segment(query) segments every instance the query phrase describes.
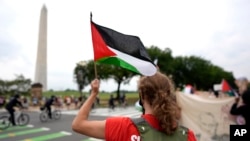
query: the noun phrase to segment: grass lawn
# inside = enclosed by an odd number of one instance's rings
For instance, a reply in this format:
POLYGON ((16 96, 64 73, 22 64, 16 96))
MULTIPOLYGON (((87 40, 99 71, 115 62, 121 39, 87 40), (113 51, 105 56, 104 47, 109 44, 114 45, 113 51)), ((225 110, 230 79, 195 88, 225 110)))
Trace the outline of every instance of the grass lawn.
MULTIPOLYGON (((67 96, 74 96, 79 97, 80 95, 80 93, 76 91, 57 91, 51 92, 53 91, 49 91, 47 92, 43 92, 43 96, 48 97, 50 97, 52 95, 64 97, 67 96)), ((139 98, 139 97, 138 93, 126 93, 126 98, 129 105, 134 105, 134 104, 139 98)), ((108 100, 110 97, 110 93, 100 93, 99 96, 101 105, 106 106, 108 102, 108 100)), ((87 96, 90 94, 85 92, 84 91, 85 96, 87 96)), ((112 93, 114 97, 116 97, 116 93, 112 93)))

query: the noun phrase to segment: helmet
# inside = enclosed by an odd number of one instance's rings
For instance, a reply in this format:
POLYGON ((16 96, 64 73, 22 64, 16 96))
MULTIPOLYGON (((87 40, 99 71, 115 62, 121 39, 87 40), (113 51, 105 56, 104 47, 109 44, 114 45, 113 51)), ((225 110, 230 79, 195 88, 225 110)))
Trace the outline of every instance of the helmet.
POLYGON ((55 95, 52 95, 51 98, 52 99, 54 100, 56 97, 55 95))
POLYGON ((16 99, 20 98, 20 95, 19 94, 15 94, 14 97, 16 99))

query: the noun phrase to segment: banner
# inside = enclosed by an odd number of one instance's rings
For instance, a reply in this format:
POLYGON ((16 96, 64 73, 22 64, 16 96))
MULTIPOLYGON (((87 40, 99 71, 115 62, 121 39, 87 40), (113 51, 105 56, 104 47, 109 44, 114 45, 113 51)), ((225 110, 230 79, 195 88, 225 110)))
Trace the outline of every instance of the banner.
POLYGON ((234 102, 234 97, 214 98, 212 98, 208 96, 203 96, 195 94, 186 94, 181 92, 177 92, 177 98, 178 102, 182 109, 182 113, 181 124, 193 130, 194 131, 198 141, 229 141, 229 138, 230 124, 236 125, 236 118, 238 117, 230 115, 230 112, 231 106, 234 102))

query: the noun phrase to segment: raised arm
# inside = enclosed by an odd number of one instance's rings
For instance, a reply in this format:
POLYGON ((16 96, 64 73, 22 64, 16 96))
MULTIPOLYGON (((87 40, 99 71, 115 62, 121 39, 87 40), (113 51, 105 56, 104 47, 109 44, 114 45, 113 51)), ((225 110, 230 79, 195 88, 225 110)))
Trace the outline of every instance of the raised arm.
POLYGON ((93 103, 94 103, 99 92, 99 86, 100 84, 98 79, 96 79, 91 82, 91 93, 87 100, 84 103, 80 109, 78 113, 74 119, 72 123, 72 128, 75 132, 88 136, 96 138, 104 139, 105 137, 105 128, 106 120, 98 121, 96 120, 92 121, 88 120, 89 113, 91 109, 93 103))
POLYGON ((245 106, 242 106, 238 107, 238 104, 240 99, 241 98, 237 97, 235 98, 235 102, 231 107, 230 113, 233 115, 240 115, 246 111, 244 110, 245 108, 245 106))

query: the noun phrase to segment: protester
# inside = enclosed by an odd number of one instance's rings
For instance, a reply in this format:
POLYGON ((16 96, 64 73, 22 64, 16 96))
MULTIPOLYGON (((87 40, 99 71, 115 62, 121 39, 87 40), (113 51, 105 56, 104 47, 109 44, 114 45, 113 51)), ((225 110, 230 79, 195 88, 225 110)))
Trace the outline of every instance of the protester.
POLYGON ((113 94, 111 94, 109 100, 109 108, 112 110, 116 109, 115 108, 115 98, 114 100, 113 94))
POLYGON ((32 98, 33 106, 37 106, 38 104, 38 98, 36 97, 34 97, 32 98))
MULTIPOLYGON (((250 109, 245 107, 247 107, 246 102, 248 98, 247 97, 249 96, 244 96, 246 94, 248 95, 249 92, 246 91, 250 91, 248 79, 245 77, 241 77, 237 79, 236 78, 235 83, 238 88, 237 93, 235 90, 235 102, 231 107, 231 114, 233 115, 237 115, 236 118, 236 123, 242 125, 246 124, 247 121, 246 117, 245 117, 241 114, 248 111, 245 109, 250 109), (244 97, 245 100, 243 100, 243 96, 244 97), (244 109, 246 110, 241 110, 244 109)), ((248 123, 249 125, 249 121, 248 119, 248 123)))
POLYGON ((235 84, 237 85, 239 94, 241 95, 249 88, 248 85, 248 79, 245 77, 241 77, 235 80, 235 84))
POLYGON ((98 95, 97 95, 96 99, 96 103, 99 107, 100 105, 100 99, 98 95))
POLYGON ((75 109, 79 108, 78 107, 78 103, 79 101, 77 97, 75 95, 73 100, 74 100, 75 109))
POLYGON ((126 108, 127 105, 126 94, 123 92, 120 98, 120 102, 122 107, 125 108, 126 108))
POLYGON ((0 108, 5 105, 6 101, 4 96, 0 96, 0 108))
POLYGON ((57 104, 55 104, 57 108, 62 109, 64 104, 63 101, 63 100, 62 96, 57 96, 55 100, 55 103, 57 104))
MULTIPOLYGON (((159 72, 154 75, 150 76, 141 77, 138 84, 139 95, 144 109, 145 109, 145 114, 142 115, 142 117, 146 123, 150 125, 150 131, 154 131, 161 135, 167 138, 175 136, 179 130, 178 122, 180 118, 180 108, 177 104, 176 100, 176 96, 170 79, 165 75, 159 72)), ((132 141, 136 140, 140 141, 142 134, 140 134, 136 126, 133 122, 129 117, 109 117, 105 120, 88 120, 88 116, 91 108, 92 103, 94 102, 99 92, 99 81, 100 80, 96 79, 91 82, 92 91, 89 97, 80 109, 78 113, 74 119, 72 123, 72 128, 74 131, 82 134, 88 136, 101 139, 105 139, 107 141, 132 141)), ((187 128, 187 132, 181 132, 181 134, 177 134, 176 140, 181 141, 196 141, 196 139, 193 131, 187 128), (183 139, 178 139, 182 137, 186 137, 183 139)), ((156 139, 159 136, 150 136, 156 139)))
POLYGON ((24 109, 28 110, 29 106, 29 102, 27 98, 28 97, 23 97, 22 104, 24 109))
POLYGON ((71 97, 69 96, 68 95, 65 99, 65 101, 67 109, 68 111, 70 109, 71 101, 71 97))
POLYGON ((238 107, 238 105, 240 98, 238 97, 236 97, 235 102, 232 106, 230 112, 233 115, 239 115, 243 116, 243 117, 245 121, 245 125, 250 125, 250 113, 249 115, 250 109, 250 105, 249 107, 250 101, 250 89, 247 90, 242 93, 242 97, 243 103, 242 105, 238 107))

